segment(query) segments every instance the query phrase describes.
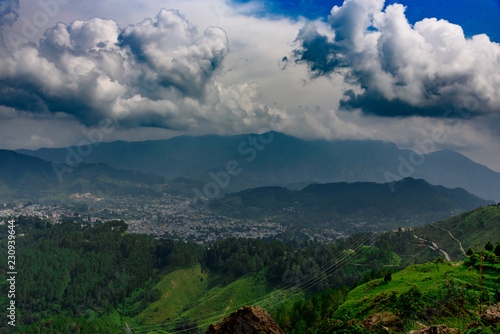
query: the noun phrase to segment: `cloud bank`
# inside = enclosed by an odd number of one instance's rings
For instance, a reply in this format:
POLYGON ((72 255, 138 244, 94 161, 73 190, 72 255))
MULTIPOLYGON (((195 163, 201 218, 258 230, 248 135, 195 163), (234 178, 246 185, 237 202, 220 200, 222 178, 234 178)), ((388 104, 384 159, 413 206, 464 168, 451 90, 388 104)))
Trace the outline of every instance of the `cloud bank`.
POLYGON ((37 114, 65 113, 73 116, 86 126, 94 126, 104 119, 112 119, 124 127, 148 126, 179 130, 200 128, 217 133, 228 131, 245 131, 253 126, 266 123, 275 117, 272 110, 253 101, 257 94, 256 85, 244 82, 228 86, 222 85, 216 78, 229 51, 228 40, 223 29, 211 26, 201 33, 179 11, 162 9, 156 17, 122 29, 112 20, 93 18, 87 21, 77 20, 68 25, 60 23, 46 31, 39 44, 27 44, 12 52, 12 56, 0 58, 0 105, 37 114))
POLYGON ((299 33, 296 40, 299 46, 293 53, 296 62, 307 64, 313 77, 323 76, 342 75, 346 83, 357 85, 360 89, 352 89, 345 92, 339 106, 347 110, 360 109, 365 113, 383 116, 420 116, 441 117, 448 109, 463 106, 465 97, 474 99, 472 111, 476 115, 500 110, 500 45, 490 41, 486 35, 477 35, 469 39, 465 38, 462 28, 447 21, 428 18, 411 25, 405 16, 405 7, 399 4, 390 5, 384 8, 384 0, 346 0, 342 6, 333 7, 329 20, 330 30, 334 37, 319 33, 313 25, 306 25, 299 33))

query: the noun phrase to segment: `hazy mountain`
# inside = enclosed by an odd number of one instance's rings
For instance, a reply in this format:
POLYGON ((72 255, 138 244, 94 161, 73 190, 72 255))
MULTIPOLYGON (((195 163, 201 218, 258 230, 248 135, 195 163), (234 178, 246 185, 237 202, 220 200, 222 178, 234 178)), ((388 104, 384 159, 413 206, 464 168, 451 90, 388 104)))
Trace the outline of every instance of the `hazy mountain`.
MULTIPOLYGON (((228 162, 236 161, 238 173, 232 172, 229 182, 222 192, 241 190, 254 187, 276 185, 281 186, 313 183, 368 181, 382 183, 408 177, 423 179, 433 184, 445 186, 451 188, 461 187, 480 197, 500 201, 500 174, 453 151, 440 151, 415 159, 414 151, 398 148, 395 144, 379 141, 326 141, 322 140, 306 141, 280 133, 270 132, 260 137, 256 135, 181 137, 157 141, 100 143, 81 155, 76 147, 52 149, 40 149, 35 151, 23 150, 18 151, 50 161, 65 162, 71 164, 82 162, 89 163, 105 163, 115 168, 141 171, 161 175, 170 179, 180 176, 213 182, 213 173, 220 173, 227 170, 228 162)), ((226 181, 219 183, 225 186, 226 181)))
POLYGON ((73 168, 60 164, 54 164, 41 159, 6 150, 0 150, 0 200, 5 201, 15 199, 38 200, 48 199, 59 200, 66 198, 69 194, 90 192, 98 196, 109 195, 144 194, 152 194, 156 193, 155 187, 165 182, 163 177, 135 171, 118 170, 103 164, 81 164, 73 168))
POLYGON ((492 202, 486 201, 461 189, 450 189, 440 186, 433 186, 423 180, 408 178, 387 185, 369 182, 313 184, 299 191, 291 190, 281 187, 266 187, 251 189, 227 195, 223 198, 211 202, 210 207, 218 213, 233 217, 279 220, 309 227, 320 226, 326 228, 334 228, 339 231, 350 234, 362 231, 377 231, 388 230, 399 227, 413 227, 448 217, 492 202))

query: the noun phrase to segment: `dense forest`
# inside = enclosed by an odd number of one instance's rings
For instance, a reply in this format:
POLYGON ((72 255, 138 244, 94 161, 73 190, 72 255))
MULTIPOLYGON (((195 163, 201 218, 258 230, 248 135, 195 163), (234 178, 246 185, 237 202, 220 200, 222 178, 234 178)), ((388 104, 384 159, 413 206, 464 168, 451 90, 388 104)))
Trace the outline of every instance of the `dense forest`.
MULTIPOLYGON (((26 333, 113 333, 124 329, 124 325, 149 326, 159 321, 164 325, 151 333, 179 330, 196 333, 204 329, 208 322, 197 322, 197 313, 207 309, 217 309, 221 318, 230 308, 232 301, 222 298, 215 302, 217 295, 244 288, 242 293, 253 298, 275 299, 267 309, 287 333, 313 333, 328 329, 340 332, 357 327, 364 333, 358 322, 375 310, 384 310, 411 321, 429 321, 429 315, 438 305, 421 299, 439 301, 446 312, 467 312, 484 302, 500 302, 498 283, 500 268, 500 244, 489 241, 467 249, 463 264, 454 266, 440 258, 441 252, 415 237, 415 231, 403 229, 379 234, 363 233, 329 243, 227 238, 204 246, 171 239, 156 239, 151 236, 127 233, 127 224, 117 220, 93 225, 70 221, 61 224, 30 217, 20 217, 15 221, 16 235, 16 294, 17 330, 26 333), (187 280, 186 286, 197 284, 204 289, 194 294, 189 287, 179 293, 191 293, 190 301, 179 295, 171 296, 170 304, 180 304, 179 308, 160 320, 156 316, 162 312, 158 303, 174 290, 164 286, 174 284, 175 277, 187 280), (478 288, 478 273, 484 271, 484 291, 478 288), (419 277, 434 271, 441 276, 419 277), (371 302, 366 292, 374 290, 371 302), (189 277, 184 275, 190 270, 195 273, 189 277), (274 293, 287 298, 275 298, 274 293), (412 310, 408 315, 403 310, 412 310)), ((469 220, 472 229, 475 225, 471 218, 480 219, 485 227, 497 219, 499 206, 489 206, 458 216, 469 220)), ((6 263, 8 226, 0 225, 0 260, 6 263)), ((0 274, 0 293, 6 296, 9 289, 5 269, 0 274)), ((429 231, 449 222, 445 220, 422 231, 429 231)), ((0 332, 6 332, 10 329, 5 322, 0 324, 0 332)), ((3 297, 0 307, 8 307, 8 299, 3 297)), ((478 238, 479 230, 475 227, 474 239, 478 238)), ((468 225, 458 224, 463 231, 468 225)))
POLYGON ((223 198, 211 201, 209 207, 218 214, 242 218, 269 219, 280 222, 287 226, 292 225, 299 229, 303 227, 310 229, 333 228, 349 235, 367 231, 382 232, 400 227, 410 227, 419 226, 450 217, 450 215, 459 213, 492 203, 471 194, 462 189, 448 189, 444 187, 432 185, 423 180, 407 178, 400 181, 383 184, 368 182, 312 184, 299 191, 280 187, 265 187, 250 189, 235 193, 228 194, 223 198))
MULTIPOLYGON (((306 289, 310 293, 316 293, 328 288, 340 288, 363 279, 367 272, 396 261, 392 251, 375 247, 376 239, 373 234, 360 234, 332 244, 313 244, 303 248, 296 248, 291 244, 280 241, 266 241, 255 239, 238 239, 232 238, 216 242, 208 247, 166 239, 155 239, 151 236, 126 233, 127 225, 122 221, 112 221, 92 226, 71 222, 56 224, 36 218, 20 217, 15 223, 17 231, 16 246, 18 257, 16 268, 21 275, 17 276, 17 290, 16 301, 18 307, 19 326, 34 324, 44 319, 51 319, 50 325, 58 326, 67 319, 90 319, 93 327, 97 316, 110 313, 118 309, 122 315, 133 315, 138 313, 137 302, 141 301, 142 307, 159 298, 158 293, 153 287, 160 274, 164 275, 179 268, 187 268, 199 263, 204 272, 210 272, 213 278, 212 284, 226 285, 247 274, 262 272, 269 286, 277 288, 289 285, 306 289), (361 258, 349 253, 354 249, 362 249, 361 258), (337 270, 337 275, 328 275, 332 270, 337 270), (351 263, 347 266, 346 256, 351 263), (354 265, 357 261, 363 265, 354 265)), ((4 239, 0 244, 2 254, 6 254, 7 243, 4 239)), ((4 282, 1 287, 3 295, 7 294, 7 286, 4 282)), ((5 224, 0 231, 5 238, 7 233, 5 224)), ((7 307, 7 300, 2 300, 2 307, 7 307)), ((4 270, 2 282, 6 281, 4 270)))

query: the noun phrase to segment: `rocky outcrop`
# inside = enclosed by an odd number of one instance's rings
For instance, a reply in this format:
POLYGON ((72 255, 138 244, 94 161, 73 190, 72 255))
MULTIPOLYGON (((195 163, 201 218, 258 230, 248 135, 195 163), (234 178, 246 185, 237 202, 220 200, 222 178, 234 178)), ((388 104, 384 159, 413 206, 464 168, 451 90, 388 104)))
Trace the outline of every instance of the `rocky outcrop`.
POLYGON ((497 328, 500 324, 500 304, 496 304, 487 308, 483 314, 479 315, 480 321, 475 321, 467 326, 467 329, 478 328, 485 326, 490 326, 494 328, 497 328))
POLYGON ((251 307, 247 306, 237 310, 224 319, 220 323, 210 326, 206 332, 206 334, 259 334, 263 333, 270 334, 285 334, 283 332, 265 310, 259 307, 251 307))
POLYGON ((457 329, 453 328, 450 328, 443 324, 438 325, 428 326, 419 329, 410 331, 409 334, 439 334, 458 333, 457 329))
POLYGON ((365 319, 362 321, 361 325, 371 331, 381 330, 385 330, 386 332, 403 330, 403 323, 399 317, 391 313, 376 313, 365 319))

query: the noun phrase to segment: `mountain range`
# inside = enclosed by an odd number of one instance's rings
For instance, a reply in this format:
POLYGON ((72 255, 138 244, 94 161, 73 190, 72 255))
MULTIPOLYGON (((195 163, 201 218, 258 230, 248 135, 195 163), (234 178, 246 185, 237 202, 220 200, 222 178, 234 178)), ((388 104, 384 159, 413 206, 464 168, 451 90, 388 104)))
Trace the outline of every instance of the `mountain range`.
MULTIPOLYGON (((247 189, 240 192, 226 193, 224 197, 216 198, 209 202, 209 208, 223 216, 246 219, 270 219, 292 227, 297 231, 302 227, 314 230, 330 230, 329 237, 336 238, 336 234, 347 235, 363 231, 383 231, 395 229, 399 227, 414 227, 449 217, 477 207, 493 203, 471 194, 462 188, 451 189, 441 186, 432 185, 425 181, 412 178, 406 178, 401 180, 387 183, 363 182, 343 182, 320 184, 316 183, 310 184, 301 189, 290 189, 286 187, 270 186, 247 189)), ((102 163, 81 163, 71 166, 61 163, 51 162, 12 151, 0 150, 0 201, 4 203, 18 200, 40 202, 67 202, 71 194, 80 193, 91 193, 94 197, 130 196, 160 196, 166 192, 172 194, 189 194, 194 187, 203 190, 206 184, 216 185, 214 180, 210 182, 181 177, 168 181, 162 176, 138 171, 118 169, 102 163)), ((246 180, 246 177, 227 174, 232 179, 246 180)), ((295 161, 296 172, 304 166, 295 161)), ((262 173, 266 165, 256 163, 262 173)), ((283 171, 293 174, 288 168, 283 171)), ((258 170, 249 170, 256 175, 258 170)))
POLYGON ((6 202, 12 200, 28 200, 41 201, 45 200, 58 201, 65 201, 71 193, 91 193, 98 196, 123 195, 157 195, 160 186, 165 183, 164 177, 135 171, 119 170, 103 164, 81 164, 72 168, 66 165, 53 163, 37 158, 6 150, 0 150, 0 201, 6 202))
POLYGON ((280 133, 271 132, 260 135, 252 134, 229 136, 217 136, 213 135, 197 137, 180 136, 165 140, 134 142, 98 142, 83 150, 77 147, 57 148, 44 148, 36 150, 18 150, 18 152, 50 161, 73 164, 88 163, 104 163, 114 168, 138 171, 155 174, 171 179, 181 176, 212 183, 217 173, 228 173, 230 178, 221 193, 232 192, 262 186, 284 186, 300 188, 312 183, 345 182, 355 182, 359 181, 383 183, 390 182, 409 177, 425 180, 431 184, 454 188, 460 187, 482 198, 500 201, 500 174, 456 152, 448 150, 437 151, 420 156, 411 150, 398 148, 394 143, 378 141, 329 141, 321 140, 307 141, 280 133), (237 171, 228 170, 229 165, 237 171))
POLYGON ((432 185, 423 180, 407 178, 387 184, 379 184, 371 182, 312 184, 299 191, 280 187, 265 187, 250 189, 240 192, 228 194, 223 198, 210 201, 210 208, 220 214, 232 217, 279 220, 286 224, 290 223, 309 228, 316 227, 332 228, 343 233, 351 234, 364 231, 381 231, 403 227, 412 227, 443 219, 459 213, 492 203, 470 194, 462 189, 452 189, 432 185))

